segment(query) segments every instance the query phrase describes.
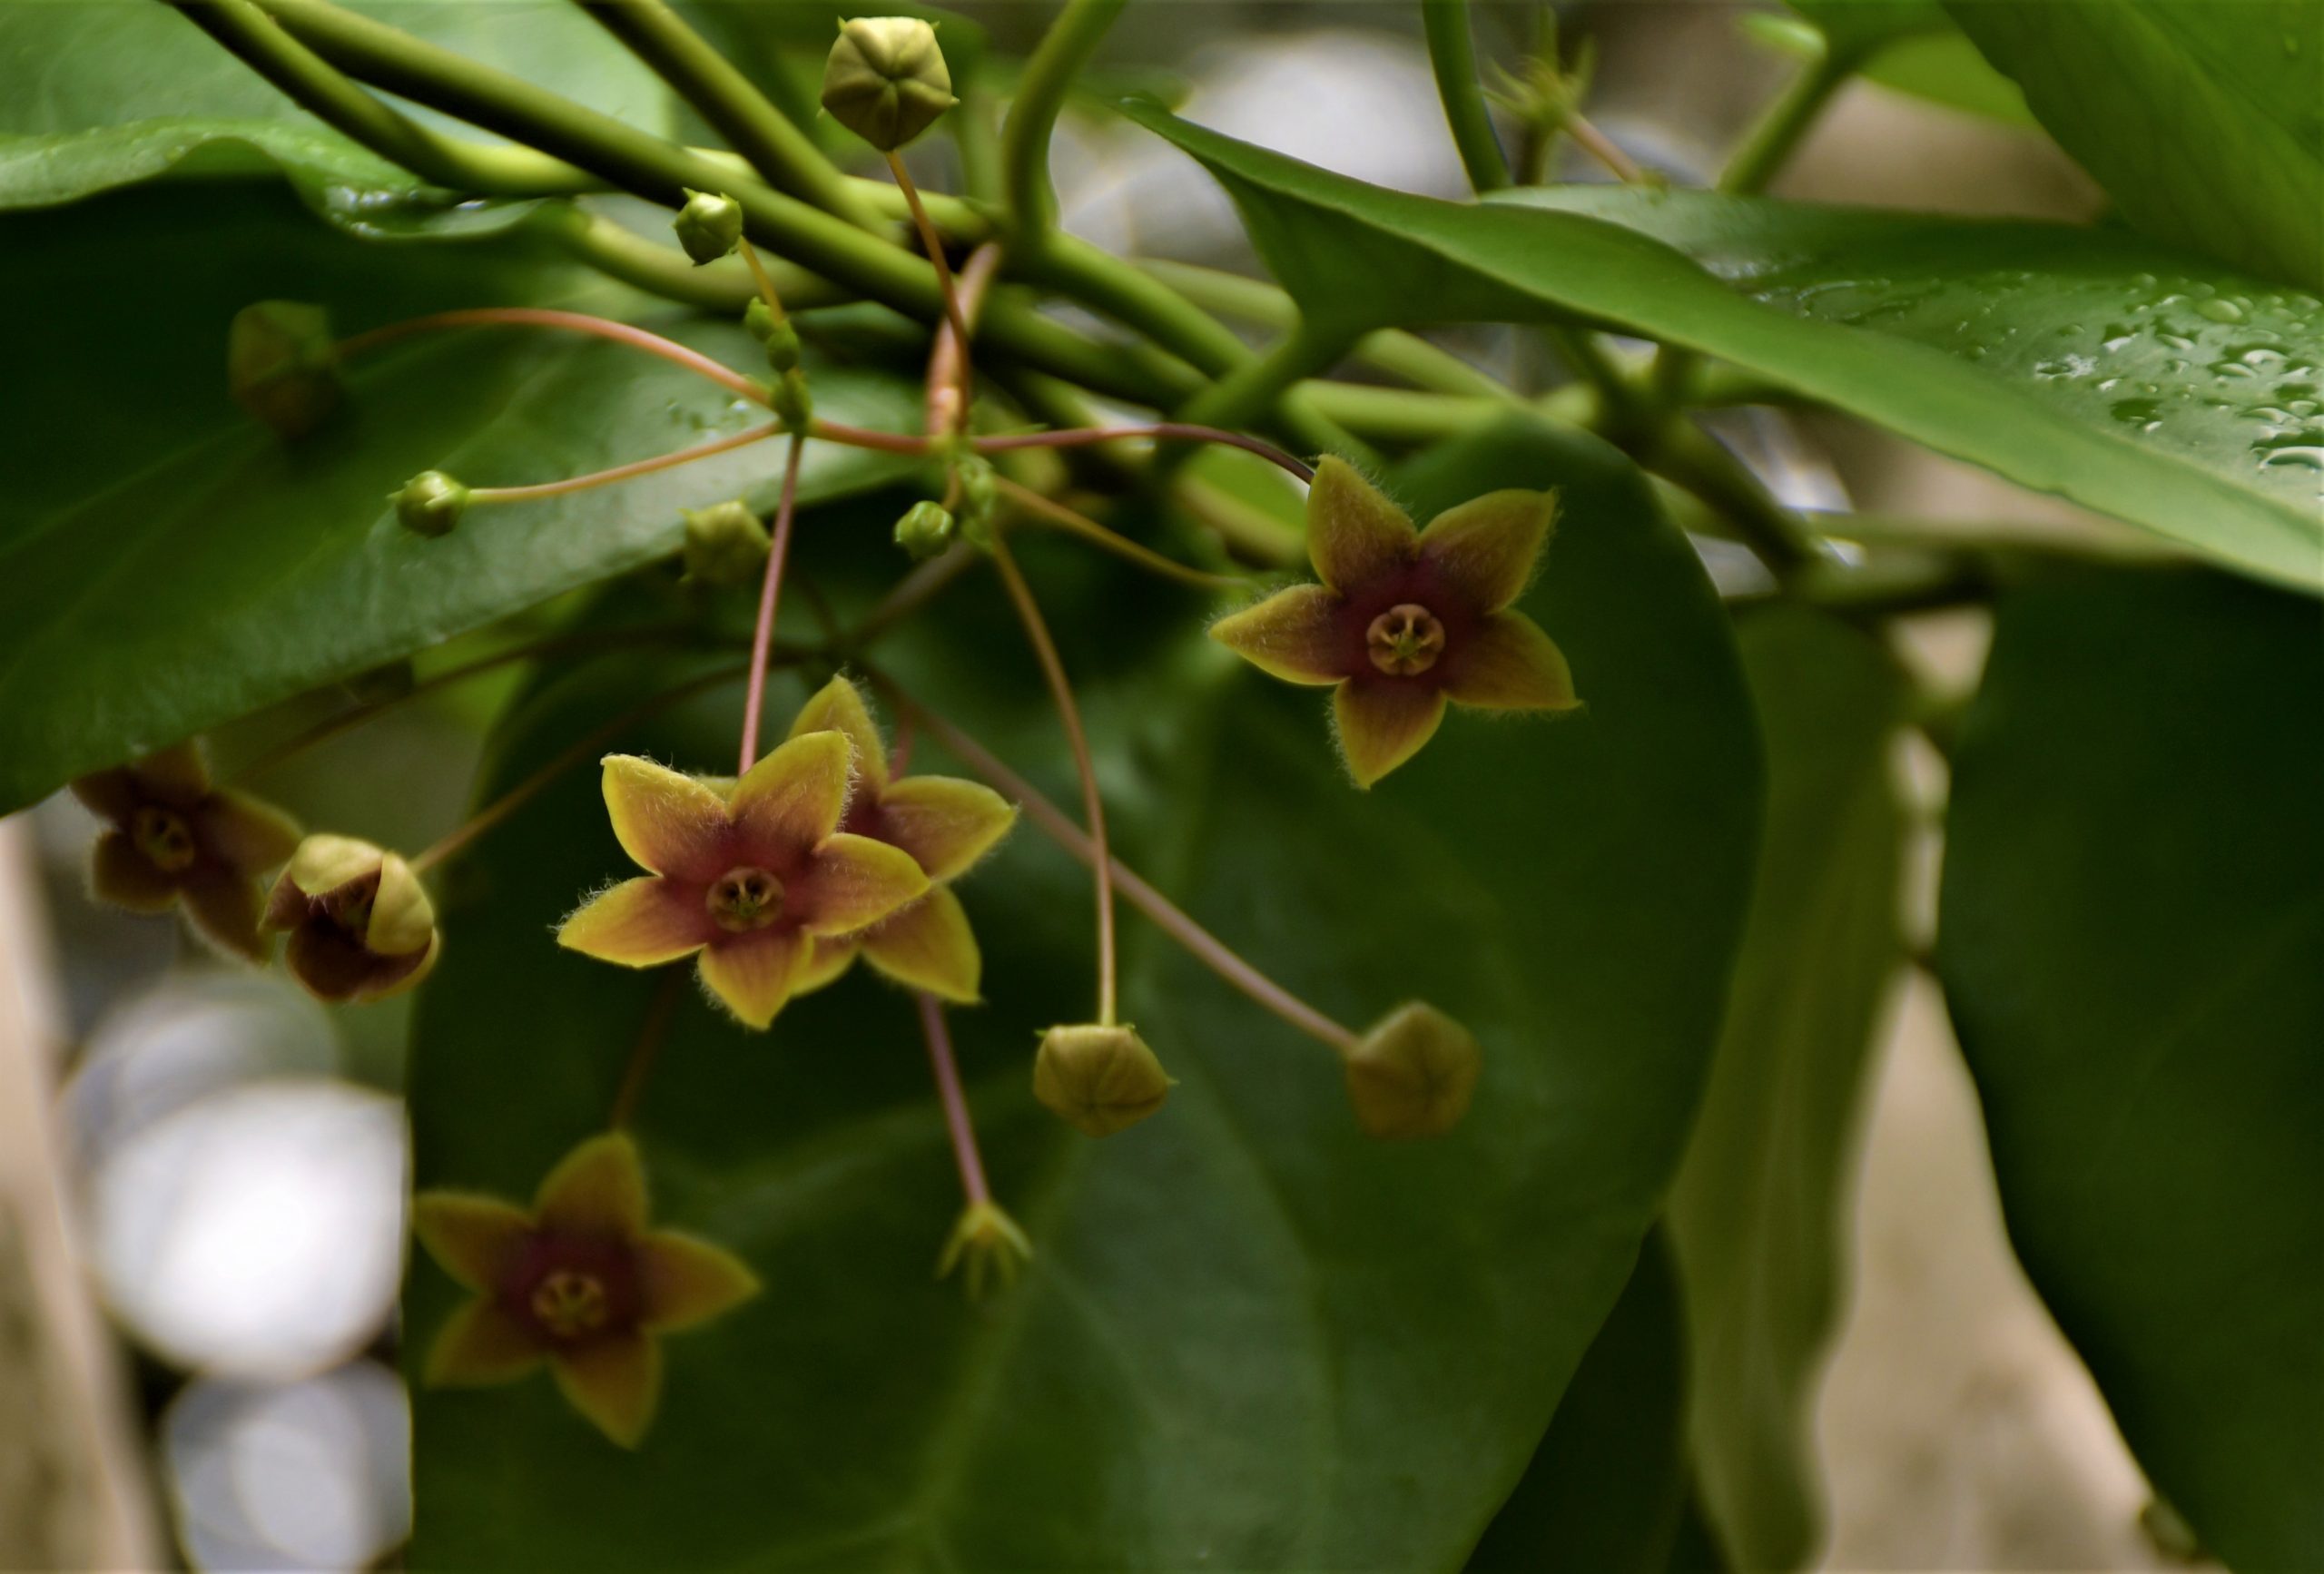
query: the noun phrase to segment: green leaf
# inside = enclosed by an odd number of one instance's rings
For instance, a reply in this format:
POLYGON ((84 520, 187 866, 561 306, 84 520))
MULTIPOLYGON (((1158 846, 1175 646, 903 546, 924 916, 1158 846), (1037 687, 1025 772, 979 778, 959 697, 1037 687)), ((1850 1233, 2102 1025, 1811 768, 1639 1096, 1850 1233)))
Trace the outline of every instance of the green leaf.
MULTIPOLYGON (((1633 469, 1596 442, 1514 424, 1430 459, 1405 478, 1423 511, 1498 484, 1563 481, 1567 512, 1530 607, 1565 645, 1590 708, 1560 723, 1455 718, 1421 758, 1368 794, 1350 788, 1331 753, 1318 694, 1260 679, 1201 637, 1196 606, 1052 538, 1023 545, 1084 700, 1126 856, 1271 977, 1352 1024, 1419 996, 1463 1018, 1483 1043, 1486 1072, 1468 1122, 1445 1140, 1390 1147, 1358 1135, 1332 1054, 1267 1017, 1133 915, 1126 922, 1126 1010, 1181 1082, 1157 1117, 1098 1144, 1061 1126, 1029 1099, 1033 1030, 1089 1009, 1088 880, 1026 824, 961 890, 985 949, 987 1008, 952 1015, 993 1186, 1037 1243, 1029 1279, 980 1308, 928 1273, 960 1198, 909 1003, 861 975, 792 1006, 763 1041, 718 1021, 688 986, 636 1125, 667 1216, 746 1254, 769 1292, 731 1320, 670 1343, 665 1412, 635 1457, 607 1448, 538 1381, 517 1389, 417 1395, 418 1567, 1455 1568, 1523 1468, 1569 1375, 1617 1298, 1679 1155, 1740 923, 1758 821, 1756 738, 1724 617, 1691 553, 1633 469)), ((446 960, 419 999, 413 1096, 419 1180, 522 1193, 564 1148, 601 1123, 658 982, 558 952, 545 927, 624 863, 585 772, 487 839, 445 890, 446 960)), ((920 695, 1072 802, 1064 745, 998 591, 980 575, 878 654, 920 695)), ((511 782, 655 680, 634 661, 575 675, 509 722, 495 750, 494 784, 511 782)), ((629 742, 687 766, 724 769, 734 743, 733 696, 629 742)), ((851 526, 824 511, 803 524, 804 574, 835 586, 851 526)), ((419 1268, 406 1302, 416 1352, 453 1300, 439 1274, 419 1268)), ((772 696, 777 719, 803 691, 786 679, 772 696)), ((918 768, 947 768, 923 736, 918 768)))
POLYGON ((1905 0, 1895 5, 1868 0, 1792 0, 1791 8, 1814 25, 1773 13, 1752 12, 1742 19, 1750 36, 1796 57, 1812 58, 1827 48, 1857 57, 1856 74, 1877 84, 1925 101, 2013 125, 2037 125, 2016 84, 1992 67, 1935 0, 1905 0))
POLYGON ((1669 1231, 1684 1289, 1691 1371, 1689 1431, 1700 1491, 1734 1568, 1801 1568, 1814 1557, 1820 1537, 1816 1461, 1807 1435, 1808 1413, 1838 1294, 1854 1112, 1883 998, 1901 957, 1897 913, 1903 822, 1891 775, 1890 749, 1911 695, 1907 678, 1876 638, 1820 615, 1796 608, 1772 608, 1744 619, 1738 635, 1767 744, 1769 808, 1755 894, 1716 1060, 1687 1157, 1670 1198, 1669 1231))
POLYGON ((1685 1330, 1667 1241, 1659 1231, 1649 1237, 1628 1284, 1577 1369, 1528 1468, 1467 1561, 1471 1574, 1655 1574, 1666 1568, 1687 1499, 1685 1330))
MULTIPOLYGON (((1571 319, 1650 336, 1718 357, 1935 448, 2132 522, 2263 576, 2311 586, 2324 583, 2324 533, 2310 463, 2324 465, 2324 430, 2316 420, 2316 347, 2324 333, 2324 300, 2216 274, 2176 257, 2112 251, 2108 240, 2043 229, 2019 243, 2018 265, 1982 275, 1979 300, 1923 321, 1922 338, 1886 330, 1889 316, 1912 317, 1945 282, 1905 249, 1880 260, 1925 276, 1880 310, 1885 271, 1846 275, 1836 252, 1823 288, 1865 291, 1865 321, 1822 320, 1714 279, 1662 243, 1603 219, 1653 224, 1702 211, 1701 199, 1514 193, 1510 203, 1454 204, 1365 185, 1218 135, 1147 106, 1126 112, 1202 161, 1235 198, 1262 257, 1324 332, 1353 335, 1375 327, 1441 321, 1571 319), (2116 324, 2168 348, 2166 334, 2190 341, 2171 376, 2232 378, 2231 418, 2208 411, 2196 387, 2184 442, 2102 401, 2178 398, 2183 384, 2102 389, 2073 380, 2104 362, 2116 324), (2065 295, 2075 314, 2041 320, 2042 349, 2024 352, 2014 294, 2043 280, 2029 263, 2043 256, 2073 280, 2065 295), (1979 344, 1978 304, 1999 315, 2006 353, 1979 344), (2191 370, 2234 348, 2250 378, 2191 370), (2240 325, 2213 320, 2196 307, 2241 314, 2240 325), (1543 205, 1590 206, 1588 216, 1543 205)), ((1971 248, 2005 231, 1971 229, 1956 238, 1971 248)), ((1957 267, 1973 251, 1939 249, 1939 264, 1957 267)), ((1848 221, 1810 213, 1808 229, 1848 221)), ((2135 341, 2140 364, 2158 351, 2135 341)))
POLYGON ((2217 1558, 2234 1569, 2324 1566, 2324 826, 2317 799, 2324 773, 2324 654, 2314 603, 2202 575, 2092 571, 2015 592, 1999 605, 1990 666, 1956 743, 1938 959, 1952 1015, 1984 1106, 2004 1215, 2028 1274, 2085 1361, 2149 1477, 2217 1558))
POLYGON ((2308 0, 2058 0, 2029 6, 1994 4, 1948 4, 1963 29, 1994 64, 2018 82, 2043 126, 2101 182, 2132 223, 2153 234, 2315 291, 2324 288, 2324 8, 2308 0))
MULTIPOLYGON (((362 245, 316 225, 279 191, 161 188, 0 221, 0 276, 14 300, 43 302, 12 330, 19 372, 47 396, 19 403, 0 438, 11 506, 0 518, 0 806, 17 807, 84 771, 182 737, 677 550, 681 508, 743 493, 770 502, 781 450, 769 444, 617 486, 543 501, 475 507, 450 537, 427 541, 399 527, 387 496, 418 470, 442 467, 473 485, 519 484, 578 474, 692 444, 767 418, 714 385, 660 360, 570 332, 497 330, 426 335, 353 365, 347 408, 311 438, 287 447, 237 409, 224 393, 224 339, 232 313, 253 300, 282 296, 324 303, 342 333, 432 310, 514 302, 553 303, 635 316, 740 368, 763 362, 740 326, 693 319, 509 245, 412 249, 362 245), (154 290, 154 259, 171 261, 166 290, 154 290)), ((918 419, 914 391, 901 379, 818 364, 817 397, 833 417, 892 427, 918 419)), ((803 476, 803 495, 821 498, 896 477, 894 459, 818 445, 803 476)))

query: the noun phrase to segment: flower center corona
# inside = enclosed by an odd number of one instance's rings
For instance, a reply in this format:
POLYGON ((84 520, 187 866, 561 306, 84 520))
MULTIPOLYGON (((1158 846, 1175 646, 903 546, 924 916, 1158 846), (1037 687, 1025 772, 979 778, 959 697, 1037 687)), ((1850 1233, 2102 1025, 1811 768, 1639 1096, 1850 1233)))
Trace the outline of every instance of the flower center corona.
POLYGON ((135 811, 133 831, 136 849, 154 866, 166 872, 178 872, 193 862, 197 851, 192 829, 182 815, 166 808, 148 804, 135 811))
POLYGON ((1377 669, 1391 675, 1408 676, 1423 673, 1436 664, 1445 641, 1442 623, 1423 605, 1408 603, 1394 605, 1374 619, 1366 633, 1369 657, 1377 669))
POLYGON ((530 1301, 533 1314, 547 1332, 556 1338, 571 1338, 592 1332, 605 1324, 608 1314, 608 1301, 602 1281, 587 1274, 560 1268, 545 1275, 534 1291, 530 1301))
POLYGON ((738 867, 726 872, 709 887, 704 902, 713 919, 723 929, 733 933, 758 930, 776 921, 783 910, 783 886, 772 873, 755 867, 738 867))

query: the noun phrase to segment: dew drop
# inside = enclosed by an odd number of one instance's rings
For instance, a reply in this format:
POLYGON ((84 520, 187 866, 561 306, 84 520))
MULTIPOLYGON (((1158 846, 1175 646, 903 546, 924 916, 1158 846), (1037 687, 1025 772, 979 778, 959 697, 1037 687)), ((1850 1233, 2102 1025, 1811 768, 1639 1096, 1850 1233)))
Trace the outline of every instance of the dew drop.
POLYGON ((2208 297, 2196 300, 2193 307, 2197 313, 2211 320, 2223 323, 2236 323, 2244 320, 2244 310, 2235 301, 2225 298, 2208 297))

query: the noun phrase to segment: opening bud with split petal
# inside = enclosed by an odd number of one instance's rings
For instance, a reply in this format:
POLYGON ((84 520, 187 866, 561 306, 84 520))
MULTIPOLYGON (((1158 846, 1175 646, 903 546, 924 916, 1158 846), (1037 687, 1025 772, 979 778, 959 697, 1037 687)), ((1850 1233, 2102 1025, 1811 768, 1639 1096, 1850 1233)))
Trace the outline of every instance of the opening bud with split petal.
POLYGON ((72 792, 107 824, 92 851, 91 890, 98 900, 138 912, 161 912, 181 904, 198 934, 222 950, 247 960, 262 960, 267 947, 259 929, 261 908, 258 877, 289 861, 299 844, 299 826, 279 810, 250 795, 212 786, 205 760, 197 745, 188 742, 72 782, 72 792))
POLYGON ((1053 1027, 1041 1037, 1034 1070, 1034 1093, 1042 1104, 1088 1136, 1102 1138, 1135 1125, 1159 1110, 1174 1082, 1147 1043, 1128 1026, 1088 1024, 1053 1027))
POLYGON ((238 311, 230 328, 228 353, 229 388, 234 400, 287 440, 295 440, 316 429, 337 409, 343 394, 328 312, 321 306, 284 300, 264 300, 238 311))
POLYGON ((651 1423, 662 1392, 660 1336, 712 1322, 758 1294, 760 1284, 745 1264, 722 1248, 686 1235, 650 1229, 645 1177, 633 1141, 618 1132, 590 1138, 575 1149, 542 1181, 529 1211, 493 1196, 454 1191, 426 1191, 413 1200, 413 1228, 424 1248, 452 1279, 475 1294, 448 1318, 431 1346, 423 1378, 429 1386, 479 1386, 515 1382, 547 1363, 567 1402, 617 1445, 635 1448, 651 1423))
POLYGON ((1386 1140, 1441 1136, 1452 1130, 1464 1116, 1472 1100, 1482 1061, 1476 1040, 1462 1026, 1433 1007, 1417 1001, 1401 1007, 1370 1029, 1344 1059, 1348 1094, 1361 1126, 1371 1136, 1386 1140))
POLYGON ((444 472, 431 469, 416 475, 391 497, 400 524, 406 528, 430 539, 446 536, 458 525, 470 501, 470 488, 444 472))
POLYGON ((915 561, 924 560, 944 550, 956 536, 956 522, 953 515, 936 501, 923 500, 914 504, 895 524, 894 541, 915 561))
POLYGON ((687 190, 686 200, 674 221, 674 230, 683 249, 697 266, 713 262, 734 252, 743 232, 744 215, 739 203, 724 194, 687 190))
POLYGON ((844 21, 827 61, 820 95, 822 106, 835 119, 881 152, 890 152, 911 141, 943 114, 955 102, 950 74, 932 26, 923 20, 902 17, 872 17, 844 21))
POLYGON ((383 999, 413 988, 428 975, 441 950, 432 902, 403 857, 356 838, 319 833, 304 839, 273 889, 262 920, 263 928, 289 932, 284 964, 308 990, 329 1002, 359 1002, 383 999))
POLYGON ((720 586, 756 581, 763 569, 770 549, 770 534, 753 510, 740 500, 729 500, 701 510, 682 510, 685 524, 683 560, 686 581, 720 586))
POLYGON ((1287 682, 1334 687, 1334 720, 1344 761, 1358 785, 1366 789, 1409 759, 1434 735, 1449 702, 1493 711, 1563 711, 1578 704, 1565 657, 1537 624, 1512 607, 1532 576, 1555 522, 1555 497, 1542 492, 1503 490, 1473 498, 1437 516, 1423 530, 1344 461, 1328 456, 1319 464, 1307 498, 1307 545, 1321 583, 1292 586, 1212 625, 1211 636, 1263 670, 1287 682))

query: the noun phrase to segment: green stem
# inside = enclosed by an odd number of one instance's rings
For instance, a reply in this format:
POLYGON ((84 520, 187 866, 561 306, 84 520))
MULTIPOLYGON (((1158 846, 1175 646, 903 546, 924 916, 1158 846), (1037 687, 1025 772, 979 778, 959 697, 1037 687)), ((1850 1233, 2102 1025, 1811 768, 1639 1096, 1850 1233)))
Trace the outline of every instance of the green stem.
POLYGON ((1174 418, 1187 423, 1225 428, 1247 427, 1257 414, 1269 408, 1297 381, 1328 369, 1347 349, 1351 336, 1320 330, 1305 318, 1263 356, 1247 361, 1180 407, 1174 418))
POLYGON ((1855 71, 1859 59, 1854 52, 1834 52, 1828 47, 1807 65, 1748 133, 1719 175, 1718 190, 1730 194, 1748 195, 1762 192, 1821 113, 1831 95, 1855 71))
POLYGON ((1126 5, 1126 0, 1068 0, 1023 71, 1002 132, 1001 162, 1004 195, 1016 244, 1027 252, 1035 250, 1055 228, 1056 201, 1049 172, 1049 143, 1058 116, 1072 85, 1126 5))
POLYGON ((666 82, 749 162, 771 187, 807 202, 864 229, 881 226, 879 215, 859 198, 821 151, 740 72, 661 0, 581 0, 586 10, 666 82))
POLYGON ((1240 589, 1250 584, 1246 575, 1213 574, 1176 562, 1111 529, 1075 509, 1000 476, 994 478, 998 491, 1030 517, 1074 536, 1151 573, 1198 590, 1223 591, 1240 589))
MULTIPOLYGON (((739 313, 758 292, 747 269, 734 258, 695 266, 682 251, 643 237, 611 220, 567 203, 544 204, 527 225, 554 239, 576 258, 619 281, 669 300, 722 313, 739 313)), ((835 304, 852 298, 826 281, 777 260, 771 267, 782 300, 800 309, 835 304)))
POLYGON ((1782 507, 1735 457, 1681 414, 1669 417, 1648 460, 1649 467, 1686 487, 1722 514, 1781 580, 1787 580, 1822 556, 1817 546, 1789 510, 1782 507))
POLYGON ((1479 80, 1466 0, 1421 0, 1423 25, 1435 82, 1451 133, 1472 188, 1479 195, 1511 185, 1511 171, 1494 132, 1479 80))

